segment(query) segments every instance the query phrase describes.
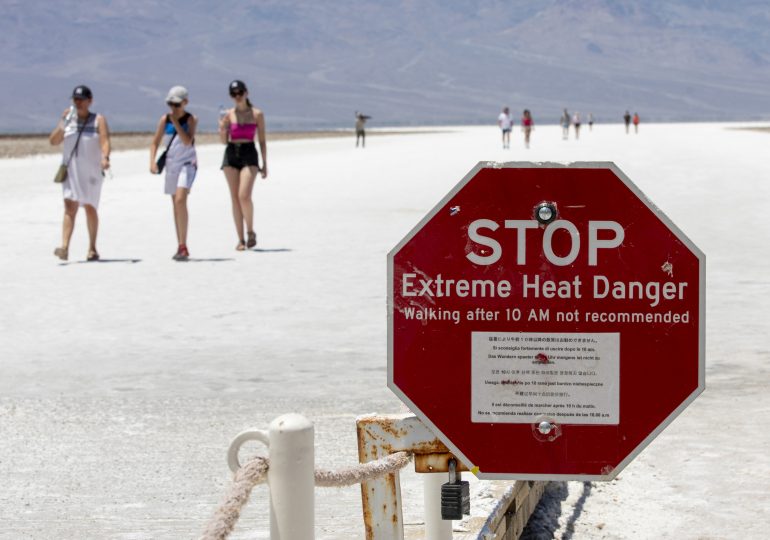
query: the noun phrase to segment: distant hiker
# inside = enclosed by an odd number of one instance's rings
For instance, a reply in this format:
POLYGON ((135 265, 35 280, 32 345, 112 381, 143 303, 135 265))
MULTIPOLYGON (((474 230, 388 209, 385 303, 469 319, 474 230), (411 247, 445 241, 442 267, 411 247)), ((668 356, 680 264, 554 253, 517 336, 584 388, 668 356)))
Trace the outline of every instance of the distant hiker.
POLYGON ((166 98, 166 104, 169 108, 169 112, 160 116, 150 148, 150 171, 154 174, 161 174, 165 168, 165 181, 164 192, 171 197, 178 247, 172 258, 178 261, 186 261, 189 257, 187 238, 189 217, 187 203, 187 199, 197 173, 197 157, 194 141, 198 118, 185 110, 188 101, 188 92, 183 86, 174 86, 169 91, 166 98), (163 149, 160 158, 156 157, 162 141, 163 149))
POLYGON ((562 129, 563 140, 567 140, 569 135, 569 128, 571 123, 570 116, 566 107, 563 111, 560 122, 562 129))
POLYGON ((575 139, 577 140, 579 139, 579 135, 581 124, 581 118, 579 112, 575 112, 572 118, 572 122, 574 126, 575 132, 575 139))
MULTIPOLYGON (((64 204, 64 214, 62 228, 62 244, 54 250, 54 255, 64 261, 68 260, 68 250, 78 209, 81 205, 85 209, 89 239, 89 244, 86 261, 99 261, 96 243, 99 222, 97 209, 99 204, 104 172, 110 167, 110 135, 106 119, 103 115, 90 112, 93 97, 92 92, 86 85, 80 85, 74 88, 72 95, 72 106, 65 110, 58 124, 49 136, 49 143, 54 146, 63 143, 62 165, 66 168, 66 176, 62 184, 64 204)), ((61 177, 57 174, 57 182, 61 177)))
POLYGON ((365 146, 365 124, 367 120, 371 118, 371 117, 357 111, 355 112, 356 124, 355 122, 356 137, 356 147, 358 147, 360 142, 363 149, 365 146))
POLYGON ((510 136, 512 129, 513 121, 510 115, 509 107, 505 106, 502 110, 498 117, 498 124, 502 132, 502 141, 503 149, 510 148, 510 136))
POLYGON ((525 145, 526 149, 530 147, 530 138, 531 132, 534 127, 534 122, 531 113, 528 109, 524 109, 521 121, 522 128, 524 135, 525 145))
POLYGON ((588 115, 588 119, 589 131, 592 131, 592 127, 594 122, 592 113, 589 112, 588 115))
POLYGON ((633 120, 632 121, 635 129, 635 133, 638 134, 638 129, 640 121, 639 115, 635 112, 633 116, 633 120))
POLYGON ((631 116, 628 110, 627 109, 625 113, 623 116, 626 132, 628 135, 631 120, 631 116))
POLYGON ((267 177, 268 172, 267 165, 266 136, 265 119, 262 111, 252 105, 249 99, 247 87, 243 81, 235 80, 229 84, 229 93, 234 103, 234 107, 226 111, 219 121, 219 132, 221 142, 227 145, 225 150, 222 167, 231 195, 233 217, 238 238, 236 250, 241 251, 257 246, 257 238, 253 225, 254 208, 252 198, 252 193, 257 173, 260 172, 263 179, 267 177), (259 157, 254 140, 256 135, 262 157, 262 165, 259 164, 259 157), (244 225, 246 230, 246 237, 244 237, 244 225))

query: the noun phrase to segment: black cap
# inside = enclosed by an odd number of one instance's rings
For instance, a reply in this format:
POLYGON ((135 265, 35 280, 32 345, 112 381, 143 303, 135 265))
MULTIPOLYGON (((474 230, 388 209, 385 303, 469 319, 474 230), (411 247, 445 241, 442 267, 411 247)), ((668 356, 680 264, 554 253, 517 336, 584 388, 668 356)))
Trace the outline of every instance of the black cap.
POLYGON ((239 80, 233 80, 229 85, 229 91, 230 93, 235 92, 247 92, 247 88, 244 82, 239 80))
POLYGON ((80 85, 75 87, 72 93, 72 98, 90 99, 93 97, 90 88, 84 85, 80 85))

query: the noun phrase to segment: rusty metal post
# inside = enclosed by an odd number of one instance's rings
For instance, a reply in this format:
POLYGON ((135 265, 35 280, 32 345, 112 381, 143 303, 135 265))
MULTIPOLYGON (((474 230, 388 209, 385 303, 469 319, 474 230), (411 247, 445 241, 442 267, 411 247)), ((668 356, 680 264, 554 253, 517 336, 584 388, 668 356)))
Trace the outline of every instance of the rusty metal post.
MULTIPOLYGON (((358 417, 357 422, 359 461, 363 463, 375 460, 396 452, 405 451, 417 454, 446 453, 448 450, 426 425, 411 413, 393 415, 373 415, 358 417)), ((361 488, 366 540, 403 540, 404 535, 399 476, 397 472, 379 479, 363 482, 361 488)))

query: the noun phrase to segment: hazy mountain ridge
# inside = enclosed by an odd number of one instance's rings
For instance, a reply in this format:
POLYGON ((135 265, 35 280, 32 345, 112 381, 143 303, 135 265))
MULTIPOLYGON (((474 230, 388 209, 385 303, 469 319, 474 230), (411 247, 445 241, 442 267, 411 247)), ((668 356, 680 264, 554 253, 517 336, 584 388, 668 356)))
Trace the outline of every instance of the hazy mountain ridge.
POLYGON ((625 108, 637 109, 646 120, 755 119, 770 117, 766 90, 770 84, 770 10, 765 2, 608 0, 443 2, 437 0, 374 2, 344 0, 322 5, 298 0, 246 3, 229 0, 214 4, 200 0, 159 3, 146 0, 84 3, 68 0, 52 3, 11 1, 0 16, 0 68, 2 75, 0 122, 4 131, 42 131, 50 129, 74 85, 83 81, 95 90, 95 108, 106 113, 117 129, 151 129, 164 108, 162 100, 169 85, 184 84, 191 90, 191 108, 202 117, 204 128, 213 129, 218 104, 230 104, 225 85, 235 76, 249 83, 253 101, 265 110, 270 127, 299 129, 349 125, 355 108, 368 111, 378 125, 493 122, 501 105, 532 109, 538 122, 554 122, 562 107, 593 113, 600 120, 617 121, 625 108))

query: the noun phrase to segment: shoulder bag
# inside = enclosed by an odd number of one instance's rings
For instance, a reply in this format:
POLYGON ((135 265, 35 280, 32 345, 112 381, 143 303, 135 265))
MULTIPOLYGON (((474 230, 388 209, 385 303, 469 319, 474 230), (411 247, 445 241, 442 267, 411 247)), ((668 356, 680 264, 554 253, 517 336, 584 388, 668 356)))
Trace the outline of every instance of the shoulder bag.
POLYGON ((57 170, 54 179, 54 183, 63 183, 67 179, 68 173, 68 166, 76 152, 78 147, 81 136, 87 124, 90 120, 92 113, 86 118, 83 124, 78 130, 78 134, 75 145, 66 163, 62 163, 57 170))
MULTIPOLYGON (((173 141, 177 135, 177 132, 175 131, 162 154, 157 158, 156 163, 158 170, 157 174, 161 174, 165 167, 166 160, 168 152, 173 141)), ((180 119, 180 123, 185 121, 190 115, 189 113, 185 113, 180 119)), ((167 116, 167 122, 168 120, 168 114, 167 116)))

